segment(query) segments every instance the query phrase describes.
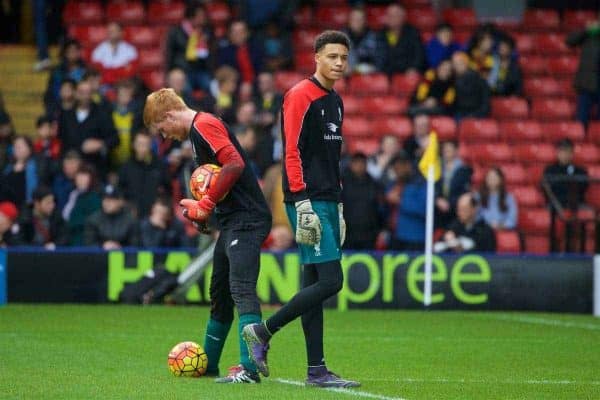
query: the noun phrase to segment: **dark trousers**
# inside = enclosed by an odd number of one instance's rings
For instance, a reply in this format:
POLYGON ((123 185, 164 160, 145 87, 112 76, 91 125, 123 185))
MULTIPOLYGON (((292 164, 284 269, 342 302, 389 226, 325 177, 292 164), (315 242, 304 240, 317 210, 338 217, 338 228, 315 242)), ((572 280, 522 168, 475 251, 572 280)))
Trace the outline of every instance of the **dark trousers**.
POLYGON ((211 305, 211 318, 220 322, 229 323, 233 320, 234 305, 238 310, 238 315, 253 314, 261 315, 259 302, 256 292, 256 285, 259 273, 260 257, 260 249, 263 242, 271 230, 271 221, 237 221, 223 228, 215 247, 213 261, 213 268, 210 287, 211 305))
POLYGON ((592 117, 592 110, 595 105, 597 107, 595 119, 597 119, 600 112, 600 93, 596 92, 580 91, 577 96, 577 110, 576 112, 578 120, 587 127, 588 122, 592 117))

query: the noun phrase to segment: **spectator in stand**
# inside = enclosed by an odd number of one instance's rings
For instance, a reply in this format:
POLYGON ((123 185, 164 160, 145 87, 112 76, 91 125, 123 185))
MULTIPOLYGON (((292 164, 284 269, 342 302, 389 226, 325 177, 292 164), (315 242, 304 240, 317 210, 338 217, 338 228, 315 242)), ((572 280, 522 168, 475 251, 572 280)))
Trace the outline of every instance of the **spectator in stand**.
POLYGON ((378 236, 383 227, 383 191, 381 187, 367 172, 367 156, 363 153, 356 153, 351 157, 350 166, 342 173, 342 201, 344 205, 344 218, 347 222, 347 230, 345 248, 353 250, 374 248, 378 236))
POLYGON ((517 204, 513 195, 506 190, 505 179, 503 172, 499 167, 491 167, 488 171, 482 184, 479 190, 479 195, 481 206, 480 211, 480 215, 486 223, 494 229, 515 229, 517 224, 518 211, 517 204))
POLYGON ((100 70, 102 77, 102 83, 112 85, 120 80, 133 77, 137 71, 138 53, 135 47, 123 39, 123 31, 121 25, 114 21, 110 21, 107 26, 107 39, 99 44, 93 51, 91 56, 91 60, 100 70))
POLYGON ((62 46, 60 58, 60 64, 52 70, 44 97, 44 103, 47 111, 52 111, 54 103, 60 103, 60 93, 62 82, 68 79, 78 82, 83 79, 84 74, 86 71, 86 66, 82 58, 81 51, 81 46, 79 42, 75 40, 69 39, 62 46))
POLYGON ((60 160, 61 152, 61 145, 60 141, 57 137, 57 130, 58 128, 56 120, 47 115, 39 116, 36 122, 36 138, 33 144, 34 153, 37 154, 54 163, 58 162, 60 160))
POLYGON ((456 203, 461 195, 471 190, 471 180, 473 172, 472 168, 464 163, 459 154, 458 141, 444 141, 441 146, 442 165, 441 178, 436 184, 436 199, 435 201, 436 215, 435 221, 437 226, 446 228, 455 218, 456 203))
POLYGON ((273 74, 269 72, 263 72, 258 75, 257 82, 257 92, 254 99, 257 112, 257 122, 260 127, 265 130, 270 129, 274 123, 280 111, 283 100, 283 96, 276 88, 273 74))
POLYGON ((85 232, 84 241, 86 245, 93 246, 101 246, 105 251, 113 250, 128 246, 137 246, 139 243, 139 231, 138 222, 131 213, 126 210, 123 195, 118 188, 111 185, 107 185, 103 192, 101 209, 97 211, 89 217, 85 224, 85 232))
POLYGON ((75 150, 71 150, 66 152, 61 162, 61 170, 54 176, 52 184, 52 190, 55 198, 57 210, 61 212, 68 201, 70 193, 75 189, 75 177, 81 166, 81 155, 75 150))
POLYGON ((488 74, 487 81, 494 95, 503 96, 522 96, 522 73, 518 62, 515 58, 513 53, 515 45, 512 38, 505 36, 500 39, 498 43, 497 50, 493 56, 493 60, 491 69, 488 74))
POLYGON ((152 205, 150 215, 141 221, 140 226, 140 246, 145 248, 154 247, 186 247, 192 245, 186 234, 183 223, 174 217, 172 206, 169 201, 163 198, 157 198, 152 205))
POLYGON ((251 125, 235 128, 235 135, 237 140, 242 148, 248 156, 250 165, 252 170, 258 179, 262 176, 261 171, 258 167, 256 160, 256 155, 257 137, 255 128, 251 125))
POLYGON ((218 66, 226 65, 231 66, 239 72, 241 78, 242 86, 251 87, 258 73, 262 72, 263 62, 263 54, 261 46, 251 38, 247 24, 241 20, 235 20, 230 25, 228 31, 228 38, 220 43, 218 51, 218 66))
POLYGON ((469 192, 460 196, 457 205, 457 219, 453 221, 445 233, 441 242, 435 243, 434 248, 435 252, 453 251, 458 253, 467 252, 496 252, 496 246, 495 233, 487 223, 479 217, 479 203, 475 194, 469 192))
POLYGON ((180 25, 172 27, 169 31, 166 42, 166 53, 165 57, 167 70, 171 70, 175 68, 180 68, 186 73, 190 88, 194 90, 200 89, 207 92, 210 86, 212 65, 214 61, 214 52, 211 44, 214 40, 212 30, 209 26, 207 11, 203 4, 198 1, 189 1, 184 12, 184 18, 180 25))
POLYGON ((552 195, 558 202, 561 207, 573 210, 577 210, 580 206, 584 204, 585 193, 588 187, 588 175, 586 169, 573 163, 573 144, 571 140, 565 138, 557 143, 557 159, 556 163, 550 165, 545 168, 543 175, 543 180, 547 183, 552 195))
POLYGON ((44 186, 40 186, 33 192, 33 204, 29 207, 24 207, 18 221, 19 230, 16 236, 16 242, 21 245, 42 246, 49 250, 53 250, 58 246, 66 245, 68 239, 66 226, 59 212, 57 211, 53 193, 50 189, 44 186))
POLYGON ((124 80, 117 83, 116 101, 112 108, 112 118, 113 124, 116 129, 119 139, 119 144, 111 151, 111 166, 118 168, 131 158, 131 146, 133 134, 143 128, 142 111, 139 102, 136 102, 134 97, 135 91, 135 84, 130 80, 124 80))
POLYGON ((451 25, 447 23, 442 23, 436 26, 435 35, 427 44, 425 51, 426 51, 427 63, 430 68, 437 68, 440 63, 451 58, 454 53, 461 50, 461 46, 458 42, 454 41, 453 34, 453 30, 451 25))
POLYGON ((289 69, 293 63, 293 46, 289 35, 286 31, 282 31, 276 20, 270 20, 267 24, 260 36, 260 41, 262 44, 262 50, 265 70, 273 72, 284 69, 289 69))
POLYGON ((462 52, 456 52, 452 58, 452 62, 455 75, 455 79, 456 99, 454 105, 454 112, 457 119, 467 118, 465 117, 484 118, 490 113, 490 90, 486 81, 476 72, 469 67, 469 60, 467 55, 462 52))
POLYGON ((226 122, 231 123, 235 121, 235 112, 237 104, 237 97, 235 96, 238 85, 239 75, 236 70, 229 66, 222 66, 217 69, 215 73, 215 83, 212 87, 211 93, 215 100, 215 114, 226 122))
POLYGON ((394 168, 397 176, 397 183, 390 188, 387 192, 386 197, 387 203, 392 207, 393 225, 393 232, 389 247, 394 250, 415 251, 422 251, 424 247, 425 237, 426 193, 427 182, 420 173, 416 172, 410 157, 404 151, 397 155, 393 161, 394 168))
POLYGON ((403 145, 404 150, 411 160, 415 163, 419 161, 429 142, 429 136, 433 131, 431 128, 430 118, 427 114, 421 113, 415 115, 413 118, 413 134, 404 140, 403 145))
POLYGON ((5 167, 1 178, 3 182, 2 186, 3 190, 9 192, 3 194, 2 198, 8 198, 15 204, 20 207, 26 204, 30 204, 32 200, 32 195, 38 184, 45 182, 48 171, 48 164, 43 157, 35 157, 33 151, 33 145, 30 139, 24 136, 16 136, 13 141, 13 152, 11 162, 5 167))
POLYGON ((168 72, 166 78, 166 87, 172 88, 192 109, 205 111, 206 112, 214 112, 215 100, 208 91, 200 91, 192 92, 191 87, 187 84, 188 79, 184 70, 177 67, 168 72))
POLYGON ((487 79, 492 68, 494 60, 493 61, 494 36, 490 30, 482 29, 476 31, 467 50, 470 60, 470 65, 473 70, 479 73, 482 78, 487 79))
POLYGON ((349 63, 348 70, 354 73, 365 74, 371 73, 376 71, 376 67, 378 46, 377 37, 376 33, 369 28, 367 24, 366 14, 364 8, 356 7, 350 12, 348 20, 348 25, 344 31, 351 40, 351 47, 349 55, 349 63))
POLYGON ((101 208, 101 200, 100 196, 95 189, 97 179, 95 170, 93 166, 86 164, 82 164, 75 175, 75 188, 69 195, 69 197, 62 211, 63 218, 67 223, 67 227, 69 234, 69 245, 74 246, 80 246, 84 244, 84 230, 86 220, 93 214, 101 208))
POLYGON ((57 100, 53 100, 48 104, 46 106, 46 114, 58 120, 63 113, 73 109, 76 104, 76 98, 75 96, 77 83, 71 79, 66 79, 60 84, 59 97, 57 100))
POLYGON ((149 133, 144 130, 140 130, 135 136, 133 142, 133 157, 123 165, 119 171, 119 186, 124 194, 125 198, 137 212, 138 217, 143 217, 147 216, 152 205, 158 196, 170 193, 170 182, 166 165, 160 160, 156 158, 151 149, 152 139, 149 133))
POLYGON ((112 105, 110 101, 105 97, 104 92, 106 91, 106 87, 103 88, 102 81, 102 76, 98 69, 92 68, 88 68, 83 78, 87 82, 91 85, 91 98, 92 102, 101 108, 109 114, 112 112, 112 105))
POLYGON ((597 72, 600 71, 600 19, 596 19, 588 24, 585 28, 571 33, 567 36, 566 42, 569 47, 581 47, 580 58, 578 69, 574 78, 574 85, 577 92, 577 119, 587 126, 593 107, 597 107, 595 119, 598 119, 600 115, 600 74, 597 72))
POLYGON ((110 117, 103 108, 92 102, 92 88, 89 82, 83 81, 78 83, 76 93, 77 103, 75 108, 62 114, 59 123, 59 138, 63 144, 64 151, 74 149, 81 152, 85 161, 93 164, 100 172, 103 177, 108 170, 108 154, 120 141, 110 117))
POLYGON ((444 60, 438 64, 435 70, 433 68, 426 71, 413 96, 409 110, 409 115, 414 115, 422 113, 433 115, 450 115, 456 96, 453 77, 452 64, 450 60, 444 60))
POLYGON ((2 201, 0 204, 0 248, 6 247, 15 243, 15 238, 13 232, 13 225, 17 218, 19 213, 17 208, 12 202, 8 201, 2 201))
POLYGON ((390 134, 384 134, 380 140, 379 150, 367 160, 367 170, 370 176, 381 183, 385 187, 389 181, 393 181, 395 178, 388 168, 390 162, 400 149, 400 144, 397 136, 390 134))
POLYGON ((9 157, 12 151, 12 143, 15 135, 11 119, 9 115, 4 106, 4 103, 1 91, 0 93, 0 170, 3 170, 9 161, 9 157))
POLYGON ((385 27, 378 35, 378 53, 377 69, 388 74, 419 72, 424 70, 426 62, 425 57, 425 53, 418 30, 414 27, 406 22, 406 11, 401 5, 394 3, 388 6, 386 14, 385 27))

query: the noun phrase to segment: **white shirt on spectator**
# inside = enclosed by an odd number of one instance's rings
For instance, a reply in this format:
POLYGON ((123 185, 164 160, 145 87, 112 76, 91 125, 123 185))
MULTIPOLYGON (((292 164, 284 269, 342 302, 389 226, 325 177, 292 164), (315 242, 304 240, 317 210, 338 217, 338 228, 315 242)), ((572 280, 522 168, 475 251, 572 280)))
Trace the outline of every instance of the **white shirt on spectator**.
POLYGON ((92 54, 92 62, 99 63, 105 68, 119 68, 127 65, 138 58, 138 54, 136 48, 132 45, 124 41, 119 42, 115 48, 109 41, 104 41, 95 48, 92 54))

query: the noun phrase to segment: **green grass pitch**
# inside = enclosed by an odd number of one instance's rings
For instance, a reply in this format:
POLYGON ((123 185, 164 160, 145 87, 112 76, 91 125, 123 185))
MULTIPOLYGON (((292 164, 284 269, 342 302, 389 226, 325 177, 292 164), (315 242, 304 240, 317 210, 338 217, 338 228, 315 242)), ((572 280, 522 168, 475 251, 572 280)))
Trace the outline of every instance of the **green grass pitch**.
MULTIPOLYGON (((299 322, 294 322, 274 338, 269 356, 271 376, 258 385, 219 385, 206 378, 175 378, 167 370, 167 353, 173 345, 186 339, 203 343, 203 330, 208 314, 207 307, 35 305, 8 305, 0 309, 0 399, 360 399, 600 399, 600 320, 591 317, 553 314, 507 313, 374 311, 326 312, 325 348, 329 367, 342 375, 362 381, 363 386, 357 390, 332 391, 301 386, 305 376, 305 350, 299 322)), ((221 364, 222 372, 237 362, 237 332, 231 331, 221 364)))

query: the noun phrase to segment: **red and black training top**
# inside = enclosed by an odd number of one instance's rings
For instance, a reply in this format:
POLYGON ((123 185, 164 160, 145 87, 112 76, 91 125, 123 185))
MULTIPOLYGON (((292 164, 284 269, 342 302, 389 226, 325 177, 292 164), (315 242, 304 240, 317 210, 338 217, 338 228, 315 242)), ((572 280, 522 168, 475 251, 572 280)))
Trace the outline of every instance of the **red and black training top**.
MULTIPOLYGON (((223 227, 232 222, 249 221, 271 221, 271 216, 268 206, 252 170, 248 158, 235 137, 225 123, 210 113, 198 112, 193 121, 189 135, 194 153, 195 161, 198 166, 208 163, 216 164, 222 167, 229 162, 237 162, 241 165, 243 160, 243 170, 224 199, 218 202, 215 209, 215 215, 219 224, 223 227)), ((224 169, 218 179, 228 179, 223 173, 224 169)))
POLYGON ((287 203, 306 199, 341 202, 340 168, 340 159, 342 143, 342 126, 344 111, 341 97, 335 91, 324 88, 314 76, 303 80, 290 89, 285 95, 282 108, 283 170, 283 183, 284 199, 287 203))

